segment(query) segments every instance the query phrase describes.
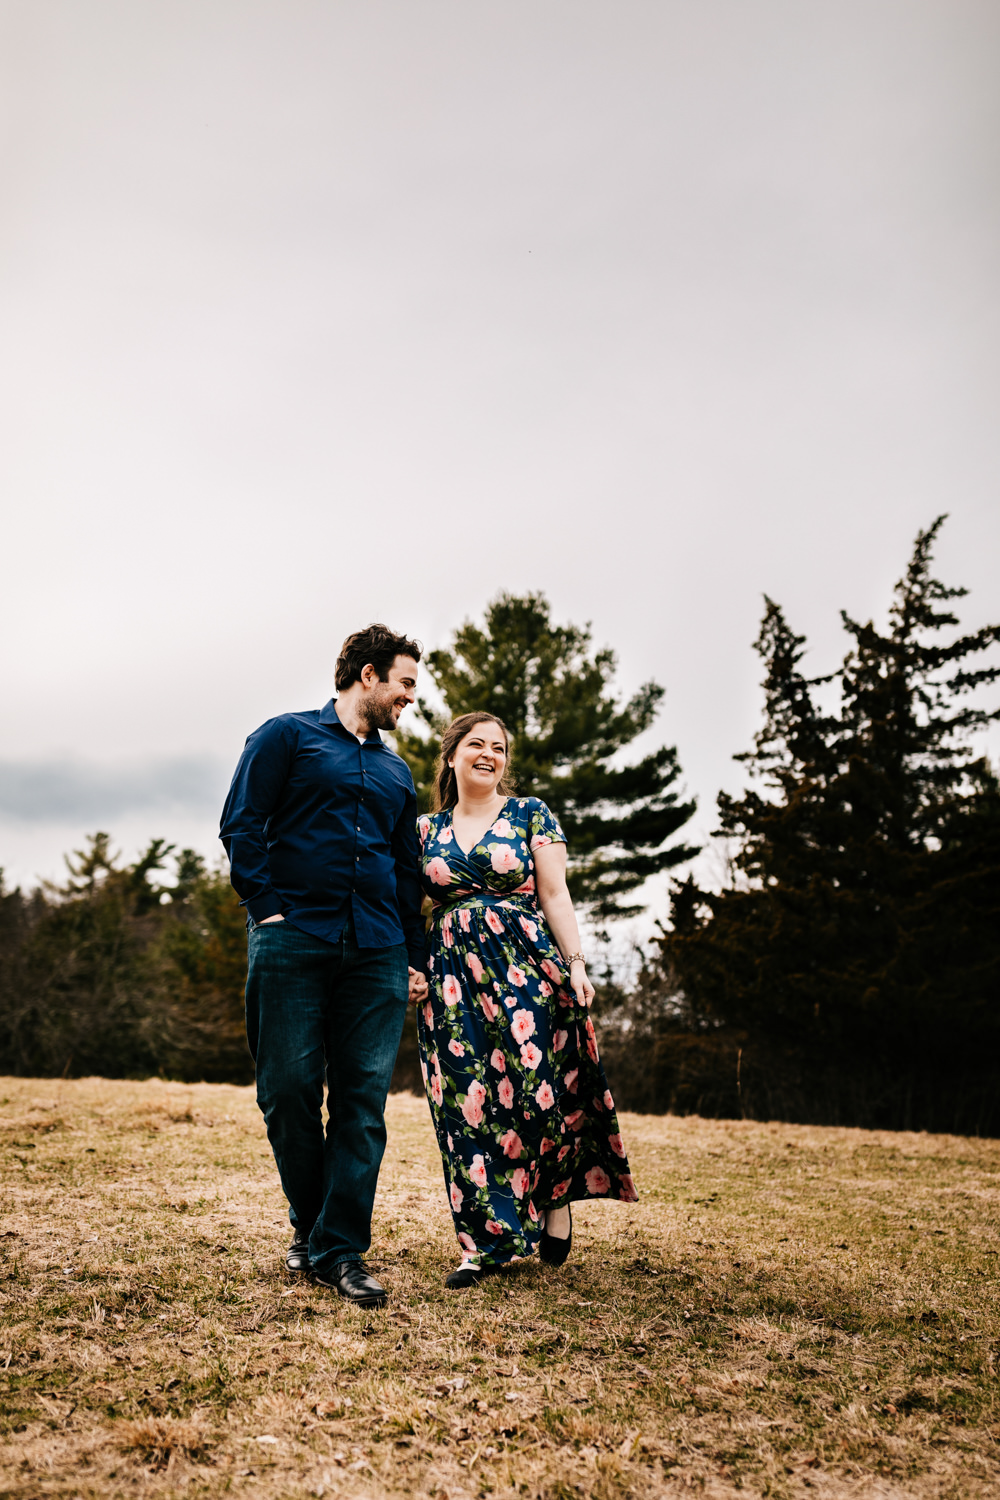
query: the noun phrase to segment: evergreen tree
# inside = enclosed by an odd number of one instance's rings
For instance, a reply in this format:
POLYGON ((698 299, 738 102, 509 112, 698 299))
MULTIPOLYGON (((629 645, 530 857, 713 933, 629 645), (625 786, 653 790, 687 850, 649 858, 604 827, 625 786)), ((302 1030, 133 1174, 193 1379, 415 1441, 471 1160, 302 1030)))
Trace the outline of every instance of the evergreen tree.
POLYGON ((608 649, 592 651, 589 627, 553 624, 545 596, 500 594, 487 606, 483 626, 468 621, 456 632, 449 647, 430 652, 424 661, 446 709, 438 714, 422 699, 417 710, 428 734, 398 733, 397 746, 412 768, 422 809, 429 808, 441 730, 455 716, 478 709, 495 712, 512 733, 512 775, 519 795, 541 797, 559 817, 569 840, 571 892, 600 919, 636 914, 642 907, 621 902, 650 876, 688 860, 698 850, 685 844, 667 844, 692 815, 695 803, 680 800, 674 786, 681 774, 675 748, 661 747, 624 768, 615 763, 620 752, 653 724, 665 690, 649 681, 624 705, 612 693, 616 656, 608 649))
POLYGON ((155 838, 132 865, 122 866, 106 833, 97 833, 66 862, 70 876, 63 886, 48 885, 29 898, 0 890, 0 1071, 22 1074, 145 1076, 152 1074, 244 1082, 253 1076, 244 1036, 242 1000, 245 971, 245 927, 237 899, 223 871, 207 871, 201 858, 186 849, 176 857, 177 884, 165 887, 151 878, 166 866, 173 847, 155 838))
POLYGON ((674 889, 673 930, 662 940, 661 967, 670 969, 701 1022, 745 1031, 754 1056, 760 1110, 866 1123, 972 1129, 1000 1127, 994 1058, 1000 1035, 1000 790, 989 766, 975 755, 968 737, 999 714, 968 704, 967 695, 998 679, 1000 668, 975 661, 1000 639, 1000 626, 942 639, 959 621, 948 605, 966 591, 947 588, 930 575, 930 558, 942 517, 918 539, 907 572, 897 586, 886 632, 843 616, 852 644, 839 673, 839 712, 821 713, 814 690, 832 679, 806 679, 800 668, 804 644, 769 600, 757 646, 766 666, 764 724, 752 751, 742 757, 756 783, 739 798, 719 797, 721 829, 736 845, 734 888, 713 894, 688 881, 674 889))

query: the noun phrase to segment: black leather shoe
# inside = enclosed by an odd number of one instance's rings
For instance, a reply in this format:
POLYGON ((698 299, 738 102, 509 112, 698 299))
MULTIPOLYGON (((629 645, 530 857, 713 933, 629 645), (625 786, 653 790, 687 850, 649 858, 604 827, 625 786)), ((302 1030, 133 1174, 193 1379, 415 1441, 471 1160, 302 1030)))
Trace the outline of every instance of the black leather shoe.
POLYGON ((296 1226, 293 1239, 286 1253, 286 1265, 289 1271, 295 1273, 308 1273, 310 1269, 308 1242, 309 1236, 296 1226))
POLYGON ((314 1278, 318 1284, 332 1288, 341 1296, 363 1307, 378 1307, 384 1305, 387 1299, 386 1291, 361 1261, 346 1261, 338 1264, 328 1273, 315 1273, 314 1278))
POLYGON ((564 1239, 550 1236, 543 1230, 539 1243, 539 1255, 541 1260, 550 1265, 562 1265, 567 1259, 570 1253, 572 1244, 572 1220, 570 1207, 570 1234, 564 1239))

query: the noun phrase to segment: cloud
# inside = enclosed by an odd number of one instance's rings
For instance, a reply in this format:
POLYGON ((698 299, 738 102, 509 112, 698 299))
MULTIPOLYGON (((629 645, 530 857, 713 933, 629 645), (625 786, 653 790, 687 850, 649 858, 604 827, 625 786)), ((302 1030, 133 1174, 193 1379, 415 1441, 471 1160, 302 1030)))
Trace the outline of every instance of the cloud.
POLYGON ((103 765, 66 759, 44 761, 0 761, 0 818, 23 824, 39 824, 68 821, 104 825, 123 815, 143 810, 174 813, 218 814, 221 810, 231 772, 220 760, 209 755, 139 760, 121 766, 103 765))

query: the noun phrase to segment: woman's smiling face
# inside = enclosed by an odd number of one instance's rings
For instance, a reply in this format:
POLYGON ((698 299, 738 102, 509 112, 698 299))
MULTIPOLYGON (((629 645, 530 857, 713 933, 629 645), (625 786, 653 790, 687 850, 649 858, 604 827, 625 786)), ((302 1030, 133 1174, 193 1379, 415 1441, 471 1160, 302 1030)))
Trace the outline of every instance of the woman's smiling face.
POLYGON ((483 721, 475 725, 456 747, 450 764, 454 769, 459 795, 478 797, 496 788, 506 769, 508 754, 506 737, 500 725, 491 721, 483 721))

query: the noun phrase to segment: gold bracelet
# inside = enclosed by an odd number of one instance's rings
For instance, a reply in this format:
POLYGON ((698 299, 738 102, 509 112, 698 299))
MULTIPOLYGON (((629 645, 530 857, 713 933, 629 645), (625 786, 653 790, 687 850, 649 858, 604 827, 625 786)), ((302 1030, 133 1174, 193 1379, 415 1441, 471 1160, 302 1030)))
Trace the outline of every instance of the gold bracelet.
POLYGON ((569 955, 565 960, 568 966, 571 966, 574 961, 581 961, 586 965, 586 958, 582 952, 578 952, 569 955))

